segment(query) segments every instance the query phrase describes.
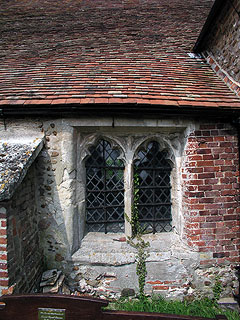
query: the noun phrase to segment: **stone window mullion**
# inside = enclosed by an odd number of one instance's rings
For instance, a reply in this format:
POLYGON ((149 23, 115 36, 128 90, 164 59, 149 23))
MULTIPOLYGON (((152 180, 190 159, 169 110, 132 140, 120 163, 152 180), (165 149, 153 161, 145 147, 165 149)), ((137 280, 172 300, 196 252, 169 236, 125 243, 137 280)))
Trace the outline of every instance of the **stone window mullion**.
MULTIPOLYGON (((124 195, 125 213, 129 218, 130 221, 131 219, 131 218, 133 203, 133 162, 134 161, 130 160, 126 162, 126 164, 124 174, 124 187, 125 191, 124 195)), ((125 217, 125 232, 126 236, 131 237, 132 235, 132 228, 130 223, 125 217)))

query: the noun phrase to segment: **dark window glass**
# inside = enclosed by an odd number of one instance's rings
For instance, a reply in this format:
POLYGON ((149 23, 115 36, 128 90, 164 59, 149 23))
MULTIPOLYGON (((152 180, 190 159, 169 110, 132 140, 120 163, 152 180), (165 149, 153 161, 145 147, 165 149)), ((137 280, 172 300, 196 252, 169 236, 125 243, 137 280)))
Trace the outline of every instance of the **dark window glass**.
POLYGON ((112 232, 124 232, 124 166, 123 162, 119 159, 120 153, 118 150, 111 147, 110 143, 104 140, 100 140, 97 145, 90 149, 91 154, 87 159, 85 164, 86 168, 86 198, 87 202, 86 213, 86 222, 87 232, 103 232, 107 233, 112 232))
POLYGON ((172 230, 171 201, 171 188, 170 181, 171 167, 169 163, 166 159, 167 155, 167 151, 164 150, 160 151, 159 144, 154 141, 148 144, 147 149, 140 149, 137 155, 137 159, 134 164, 134 170, 139 180, 139 185, 136 187, 139 189, 138 196, 139 197, 138 202, 139 220, 144 230, 154 233, 159 232, 168 232, 172 230))

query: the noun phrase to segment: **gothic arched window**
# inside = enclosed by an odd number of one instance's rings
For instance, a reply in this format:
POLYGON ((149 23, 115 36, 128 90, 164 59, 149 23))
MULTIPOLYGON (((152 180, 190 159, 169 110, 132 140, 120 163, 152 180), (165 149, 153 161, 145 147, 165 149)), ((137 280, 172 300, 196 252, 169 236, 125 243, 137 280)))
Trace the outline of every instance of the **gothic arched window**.
POLYGON ((120 154, 119 150, 112 148, 109 142, 103 139, 98 141, 98 144, 90 149, 90 155, 85 162, 86 172, 86 222, 87 232, 103 232, 107 233, 116 232, 124 232, 124 165, 123 161, 119 159, 120 154))
POLYGON ((157 232, 168 232, 172 230, 171 199, 171 182, 170 184, 171 166, 167 159, 167 150, 160 150, 159 142, 153 141, 147 144, 147 148, 140 148, 137 154, 137 159, 134 163, 134 174, 138 182, 136 187, 138 190, 138 202, 137 206, 138 208, 139 220, 143 228, 148 232, 156 233, 157 232))

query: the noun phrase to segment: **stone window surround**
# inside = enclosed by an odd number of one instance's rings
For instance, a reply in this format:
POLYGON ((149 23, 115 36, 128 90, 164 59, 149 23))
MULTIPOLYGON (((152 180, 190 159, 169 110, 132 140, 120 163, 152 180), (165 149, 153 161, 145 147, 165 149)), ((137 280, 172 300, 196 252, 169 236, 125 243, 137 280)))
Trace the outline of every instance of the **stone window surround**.
MULTIPOLYGON (((173 231, 170 233, 176 233, 181 237, 183 230, 182 203, 181 180, 181 166, 183 149, 185 144, 186 130, 188 126, 181 126, 177 127, 171 126, 144 128, 140 126, 132 128, 130 127, 119 128, 103 127, 96 131, 89 127, 75 127, 77 134, 77 176, 76 197, 77 209, 79 218, 78 223, 78 234, 74 236, 75 248, 74 253, 81 247, 81 242, 86 236, 84 233, 85 209, 85 166, 84 162, 89 153, 89 148, 97 143, 98 139, 105 139, 111 143, 112 147, 116 147, 122 152, 120 157, 124 162, 125 166, 124 179, 124 184, 125 192, 124 196, 125 206, 125 212, 131 217, 133 182, 133 164, 138 148, 144 144, 146 145, 153 140, 157 141, 160 145, 161 149, 167 149, 169 154, 169 160, 172 165, 171 180, 172 192, 171 190, 172 212, 172 219, 173 231)), ((125 220, 125 236, 131 236, 131 225, 125 220)), ((100 233, 96 233, 94 239, 97 241, 104 236, 100 233)), ((166 237, 159 233, 157 237, 166 239, 166 237)), ((76 230, 76 226, 73 228, 76 230)), ((124 234, 118 234, 121 236, 124 234)))

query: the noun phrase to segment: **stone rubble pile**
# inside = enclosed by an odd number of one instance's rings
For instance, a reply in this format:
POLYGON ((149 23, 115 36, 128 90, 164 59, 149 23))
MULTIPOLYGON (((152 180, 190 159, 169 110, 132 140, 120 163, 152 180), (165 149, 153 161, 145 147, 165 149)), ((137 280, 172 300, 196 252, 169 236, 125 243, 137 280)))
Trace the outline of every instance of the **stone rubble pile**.
POLYGON ((110 282, 115 280, 115 274, 111 273, 102 273, 104 274, 100 274, 94 279, 90 279, 87 277, 83 277, 82 273, 80 278, 78 279, 77 283, 78 284, 74 286, 74 294, 77 295, 89 295, 97 297, 104 299, 109 298, 107 299, 117 298, 117 294, 109 289, 109 286, 110 282))
POLYGON ((65 280, 65 277, 62 271, 58 271, 57 269, 51 269, 53 270, 48 270, 43 273, 42 276, 40 284, 40 286, 42 293, 57 293, 70 294, 70 291, 64 280, 65 280))
MULTIPOLYGON (((84 278, 81 273, 81 277, 79 277, 77 282, 70 282, 66 280, 64 274, 60 271, 56 269, 51 269, 53 270, 48 270, 43 273, 40 284, 40 288, 42 293, 48 293, 69 294, 81 296, 88 295, 98 297, 104 299, 109 298, 107 299, 112 299, 120 297, 119 293, 113 292, 108 288, 111 281, 115 281, 115 274, 109 273, 99 274, 96 279, 92 279, 84 278)), ((134 294, 129 295, 135 295, 135 291, 134 294)))

